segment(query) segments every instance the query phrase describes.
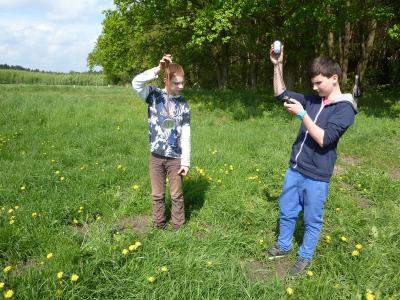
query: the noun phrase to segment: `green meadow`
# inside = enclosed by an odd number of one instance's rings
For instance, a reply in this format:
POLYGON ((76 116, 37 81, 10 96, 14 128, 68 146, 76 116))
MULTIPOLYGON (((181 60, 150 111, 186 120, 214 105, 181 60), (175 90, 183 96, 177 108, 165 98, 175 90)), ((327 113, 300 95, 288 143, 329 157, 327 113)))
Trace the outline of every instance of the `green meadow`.
POLYGON ((273 245, 276 239, 279 217, 278 200, 292 145, 297 133, 300 121, 286 113, 273 97, 271 91, 250 92, 188 90, 184 92, 191 106, 192 148, 192 167, 184 183, 187 224, 179 231, 153 229, 151 223, 150 182, 148 172, 149 151, 146 106, 129 87, 101 87, 17 85, 0 85, 0 295, 18 299, 385 299, 400 297, 400 145, 400 93, 384 90, 366 91, 354 125, 345 133, 338 147, 339 157, 325 208, 323 232, 309 273, 295 278, 286 277, 287 270, 294 263, 303 232, 300 218, 296 229, 294 249, 289 257, 271 262, 265 259, 263 249, 273 245))

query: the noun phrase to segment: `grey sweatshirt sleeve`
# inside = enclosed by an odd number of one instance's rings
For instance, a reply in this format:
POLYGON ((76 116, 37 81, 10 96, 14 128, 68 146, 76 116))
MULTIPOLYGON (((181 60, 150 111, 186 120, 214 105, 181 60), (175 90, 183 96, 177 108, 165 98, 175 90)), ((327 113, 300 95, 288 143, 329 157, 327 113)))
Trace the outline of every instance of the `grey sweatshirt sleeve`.
POLYGON ((132 86, 133 88, 143 100, 147 100, 146 99, 150 92, 150 88, 147 84, 148 82, 153 80, 157 78, 158 77, 157 75, 158 67, 154 67, 154 68, 147 70, 146 71, 135 76, 132 81, 132 86))

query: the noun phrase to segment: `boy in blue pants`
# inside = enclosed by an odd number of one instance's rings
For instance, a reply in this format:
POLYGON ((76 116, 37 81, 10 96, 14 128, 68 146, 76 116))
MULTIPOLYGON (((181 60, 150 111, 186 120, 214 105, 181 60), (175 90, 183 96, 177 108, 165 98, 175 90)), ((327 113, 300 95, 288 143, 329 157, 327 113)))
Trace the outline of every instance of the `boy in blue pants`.
POLYGON ((310 76, 313 89, 318 95, 308 96, 286 90, 282 75, 283 55, 283 48, 279 55, 275 54, 271 44, 270 59, 274 67, 274 93, 277 99, 284 102, 284 106, 289 113, 297 116, 301 123, 298 135, 293 145, 288 169, 285 176, 283 190, 279 198, 280 210, 280 219, 278 240, 273 248, 264 250, 269 260, 285 256, 291 251, 294 231, 298 215, 302 210, 305 229, 303 240, 298 252, 298 260, 289 271, 290 275, 295 276, 307 268, 314 254, 321 231, 323 220, 323 208, 328 195, 329 183, 337 156, 336 149, 340 138, 353 123, 357 109, 356 103, 351 94, 342 94, 339 83, 341 72, 340 66, 329 57, 319 57, 313 60, 310 70, 310 76))

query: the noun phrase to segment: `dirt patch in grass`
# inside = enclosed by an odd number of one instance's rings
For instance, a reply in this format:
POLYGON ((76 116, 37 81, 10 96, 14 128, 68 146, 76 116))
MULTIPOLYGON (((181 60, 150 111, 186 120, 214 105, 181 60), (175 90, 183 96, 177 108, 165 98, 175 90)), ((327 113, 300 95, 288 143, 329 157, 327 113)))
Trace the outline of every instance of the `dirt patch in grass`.
POLYGON ((347 191, 351 191, 353 189, 351 185, 343 182, 340 182, 339 184, 340 188, 341 188, 347 191))
POLYGON ((336 175, 343 175, 345 172, 345 167, 337 164, 334 167, 334 169, 333 174, 336 175))
POLYGON ((289 259, 278 259, 271 261, 262 261, 250 259, 251 260, 241 261, 241 265, 247 269, 248 275, 251 281, 255 282, 269 280, 273 278, 284 278, 287 274, 288 271, 291 266, 291 263, 289 259))
POLYGON ((198 231, 194 232, 193 235, 198 238, 200 239, 204 239, 205 238, 209 235, 210 231, 212 231, 213 230, 212 225, 208 224, 201 224, 201 228, 198 229, 198 231))
POLYGON ((361 160, 361 159, 356 157, 350 156, 344 154, 340 154, 339 159, 340 162, 344 165, 350 165, 354 166, 359 164, 361 160))
POLYGON ((399 180, 400 178, 400 168, 396 168, 391 170, 388 172, 388 176, 392 179, 395 180, 399 180))
POLYGON ((148 233, 151 230, 152 226, 151 217, 147 215, 137 215, 139 216, 126 217, 122 219, 116 221, 115 225, 116 227, 119 231, 128 230, 133 230, 138 236, 142 237, 148 233))
POLYGON ((83 237, 89 234, 89 224, 85 223, 83 224, 78 226, 69 225, 68 228, 75 234, 81 237, 83 237))
POLYGON ((360 159, 356 157, 350 156, 344 154, 340 154, 338 162, 339 163, 334 166, 334 172, 332 172, 336 175, 343 175, 346 171, 346 166, 354 166, 359 164, 361 160, 360 159))
POLYGON ((355 199, 355 201, 358 207, 362 209, 368 209, 370 207, 370 203, 369 199, 362 197, 357 196, 355 199))
POLYGON ((25 274, 25 272, 30 271, 28 270, 36 268, 42 265, 41 263, 36 260, 32 259, 29 259, 24 263, 16 266, 14 272, 10 273, 16 277, 19 277, 25 274))

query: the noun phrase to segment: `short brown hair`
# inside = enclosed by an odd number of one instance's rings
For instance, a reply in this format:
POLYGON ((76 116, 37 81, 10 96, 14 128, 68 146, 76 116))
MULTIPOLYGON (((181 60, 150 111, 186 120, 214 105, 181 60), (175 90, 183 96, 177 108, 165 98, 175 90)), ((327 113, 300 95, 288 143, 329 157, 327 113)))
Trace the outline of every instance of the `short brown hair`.
POLYGON ((166 78, 168 73, 169 80, 170 78, 171 80, 173 76, 184 76, 184 71, 181 65, 173 63, 172 63, 168 65, 168 70, 166 74, 166 78))
POLYGON ((311 63, 309 72, 310 78, 320 75, 320 74, 329 78, 336 74, 340 79, 342 72, 339 64, 331 58, 325 56, 321 56, 316 58, 311 63))

